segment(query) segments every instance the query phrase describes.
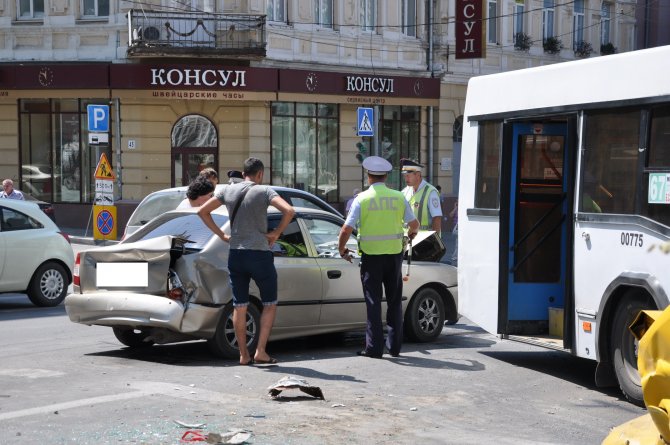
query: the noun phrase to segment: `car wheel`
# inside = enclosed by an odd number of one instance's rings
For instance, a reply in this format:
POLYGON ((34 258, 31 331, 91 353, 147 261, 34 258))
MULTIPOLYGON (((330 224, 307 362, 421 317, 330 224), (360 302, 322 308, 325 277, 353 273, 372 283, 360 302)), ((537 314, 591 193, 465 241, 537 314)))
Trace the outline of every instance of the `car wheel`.
POLYGON ((113 331, 116 338, 123 344, 131 348, 135 348, 150 347, 155 343, 152 341, 146 341, 148 334, 139 330, 134 329, 129 327, 113 327, 113 331))
POLYGON ((59 305, 64 299, 67 293, 68 284, 68 276, 63 266, 58 263, 52 262, 47 262, 39 267, 32 278, 27 291, 28 296, 32 303, 37 306, 46 307, 51 307, 59 305))
POLYGON ((641 382, 637 366, 637 361, 639 342, 631 333, 628 328, 640 311, 653 308, 642 299, 633 296, 625 298, 618 308, 613 320, 611 338, 611 347, 614 370, 620 387, 626 398, 631 402, 639 406, 644 406, 641 382))
POLYGON ((445 320, 445 322, 444 324, 448 326, 454 325, 458 323, 458 319, 453 319, 455 320, 445 320))
POLYGON ((424 342, 431 341, 438 337, 442 330, 445 317, 445 311, 443 302, 441 296, 436 290, 429 288, 424 288, 415 295, 410 302, 405 315, 405 333, 411 341, 424 342))
MULTIPOLYGON (((230 304, 225 306, 218 322, 214 337, 208 340, 208 345, 211 351, 216 355, 221 357, 234 359, 239 357, 239 349, 233 326, 233 306, 230 304)), ((247 308, 246 327, 247 347, 252 355, 258 343, 259 332, 260 328, 260 310, 253 304, 249 304, 247 308)))

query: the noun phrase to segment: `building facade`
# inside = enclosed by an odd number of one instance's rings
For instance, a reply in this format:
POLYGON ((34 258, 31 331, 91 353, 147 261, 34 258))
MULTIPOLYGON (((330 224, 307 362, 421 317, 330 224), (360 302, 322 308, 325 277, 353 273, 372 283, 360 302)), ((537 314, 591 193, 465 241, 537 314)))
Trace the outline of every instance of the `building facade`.
MULTIPOLYGON (((457 196, 462 116, 468 79, 473 76, 631 50, 635 43, 635 3, 577 1, 563 4, 553 1, 485 0, 477 4, 483 11, 485 58, 456 58, 456 15, 464 0, 214 0, 129 2, 113 0, 0 0, 0 153, 0 176, 13 178, 22 190, 55 204, 58 224, 87 227, 95 197, 95 168, 104 152, 115 170, 114 200, 119 210, 119 226, 143 196, 158 189, 185 184, 202 168, 209 165, 221 172, 239 168, 248 155, 262 158, 270 170, 271 183, 305 189, 340 207, 363 182, 362 159, 371 154, 383 156, 397 166, 404 156, 428 165, 428 178, 449 196, 457 196), (110 121, 106 141, 90 131, 88 105, 108 105, 110 121), (360 136, 359 106, 374 109, 374 136, 360 136)), ((404 186, 401 176, 395 172, 388 182, 395 187, 404 186)))

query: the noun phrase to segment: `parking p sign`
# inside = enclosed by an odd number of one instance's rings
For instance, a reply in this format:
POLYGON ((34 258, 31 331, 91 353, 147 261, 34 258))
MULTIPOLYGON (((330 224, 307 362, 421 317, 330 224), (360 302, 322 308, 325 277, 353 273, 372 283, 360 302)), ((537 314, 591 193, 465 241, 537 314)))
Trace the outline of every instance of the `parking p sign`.
POLYGON ((109 132, 109 105, 87 105, 88 121, 88 132, 109 132))

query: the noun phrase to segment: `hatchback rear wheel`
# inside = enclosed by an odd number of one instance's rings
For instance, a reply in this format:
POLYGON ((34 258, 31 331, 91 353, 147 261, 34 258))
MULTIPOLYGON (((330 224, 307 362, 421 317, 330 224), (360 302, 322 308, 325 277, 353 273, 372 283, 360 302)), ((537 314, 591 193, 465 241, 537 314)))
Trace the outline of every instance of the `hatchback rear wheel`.
MULTIPOLYGON (((234 359, 239 357, 239 349, 233 325, 233 308, 232 304, 228 304, 224 308, 219 320, 214 337, 208 340, 208 345, 210 349, 215 355, 226 358, 234 359)), ((249 352, 253 355, 257 345, 258 341, 260 326, 260 310, 253 304, 247 305, 246 326, 246 341, 249 352)))
POLYGON ((30 282, 27 292, 29 298, 34 305, 44 307, 51 307, 59 305, 64 299, 67 293, 68 284, 68 276, 64 268, 61 264, 54 262, 48 262, 41 265, 34 274, 30 282))

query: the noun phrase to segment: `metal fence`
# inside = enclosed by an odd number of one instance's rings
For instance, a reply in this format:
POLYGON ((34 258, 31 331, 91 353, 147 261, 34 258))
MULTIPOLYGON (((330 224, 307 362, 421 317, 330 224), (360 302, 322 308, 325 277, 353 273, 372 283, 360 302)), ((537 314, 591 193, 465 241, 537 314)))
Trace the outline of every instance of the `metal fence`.
POLYGON ((210 50, 222 55, 227 53, 234 54, 265 55, 266 43, 266 15, 200 13, 181 13, 153 11, 131 10, 128 13, 129 53, 140 51, 144 53, 153 50, 169 53, 171 49, 180 52, 184 50, 210 50))

